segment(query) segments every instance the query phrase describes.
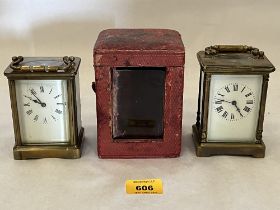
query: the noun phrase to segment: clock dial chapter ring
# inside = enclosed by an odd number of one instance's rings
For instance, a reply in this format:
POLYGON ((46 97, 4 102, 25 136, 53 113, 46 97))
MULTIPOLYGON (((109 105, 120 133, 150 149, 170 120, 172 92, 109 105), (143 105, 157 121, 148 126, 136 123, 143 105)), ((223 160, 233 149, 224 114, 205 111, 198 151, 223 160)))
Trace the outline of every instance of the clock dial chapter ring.
POLYGON ((246 117, 252 110, 254 108, 255 98, 253 91, 247 86, 243 84, 240 84, 237 82, 233 83, 230 83, 217 90, 214 95, 214 101, 213 99, 214 107, 215 111, 224 119, 230 121, 237 121, 242 119, 246 117))
POLYGON ((68 104, 62 99, 64 98, 60 92, 55 90, 57 89, 51 85, 42 84, 38 84, 38 85, 27 86, 27 88, 23 95, 26 99, 23 105, 26 109, 25 112, 27 115, 34 123, 39 122, 46 125, 50 123, 56 123, 64 111, 64 107, 68 104), (39 107, 37 106, 40 105, 39 107))

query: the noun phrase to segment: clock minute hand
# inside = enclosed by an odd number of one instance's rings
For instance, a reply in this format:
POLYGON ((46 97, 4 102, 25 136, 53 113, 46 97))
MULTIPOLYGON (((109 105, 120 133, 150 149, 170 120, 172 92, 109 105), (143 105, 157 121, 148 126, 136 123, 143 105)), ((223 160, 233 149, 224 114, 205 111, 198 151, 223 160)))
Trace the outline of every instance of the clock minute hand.
POLYGON ((232 101, 232 105, 234 105, 242 118, 243 116, 241 113, 240 109, 237 105, 237 102, 236 101, 232 101))
POLYGON ((46 103, 42 102, 31 90, 31 94, 37 99, 39 103, 42 107, 46 107, 46 103))
POLYGON ((40 99, 31 91, 31 94, 41 103, 42 103, 40 99))

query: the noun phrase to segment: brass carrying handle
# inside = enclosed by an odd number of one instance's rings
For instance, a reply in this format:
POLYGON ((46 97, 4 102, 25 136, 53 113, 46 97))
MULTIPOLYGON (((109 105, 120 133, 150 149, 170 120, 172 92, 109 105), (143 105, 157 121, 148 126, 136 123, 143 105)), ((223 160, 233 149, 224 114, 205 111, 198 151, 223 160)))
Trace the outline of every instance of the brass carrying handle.
POLYGON ((12 62, 10 65, 11 68, 15 70, 24 71, 32 71, 30 72, 37 71, 41 72, 58 71, 62 71, 64 72, 74 67, 75 66, 74 59, 75 61, 75 57, 71 56, 70 57, 66 56, 63 57, 64 66, 48 66, 44 65, 32 66, 27 66, 21 65, 23 66, 18 65, 25 59, 21 56, 15 56, 13 57, 12 58, 12 62))
POLYGON ((213 45, 215 46, 206 47, 205 50, 205 54, 208 55, 216 55, 219 53, 250 53, 254 55, 255 57, 259 58, 263 58, 264 56, 264 52, 259 50, 260 49, 251 46, 243 45, 213 45))

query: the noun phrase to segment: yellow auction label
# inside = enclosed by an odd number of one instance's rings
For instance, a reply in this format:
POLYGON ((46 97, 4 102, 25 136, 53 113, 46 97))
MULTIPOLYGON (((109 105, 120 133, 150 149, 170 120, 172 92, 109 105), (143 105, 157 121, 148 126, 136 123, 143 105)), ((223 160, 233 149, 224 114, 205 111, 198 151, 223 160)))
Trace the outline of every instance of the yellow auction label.
POLYGON ((163 187, 162 180, 160 179, 147 179, 143 180, 127 180, 126 183, 126 192, 129 194, 162 194, 163 192, 163 187))

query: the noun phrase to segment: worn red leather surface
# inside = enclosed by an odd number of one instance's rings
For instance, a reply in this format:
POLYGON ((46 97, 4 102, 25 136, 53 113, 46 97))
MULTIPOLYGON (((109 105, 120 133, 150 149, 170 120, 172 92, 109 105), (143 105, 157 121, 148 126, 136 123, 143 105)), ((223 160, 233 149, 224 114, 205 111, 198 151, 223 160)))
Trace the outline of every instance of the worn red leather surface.
POLYGON ((184 47, 179 33, 175 31, 166 29, 109 29, 101 32, 96 42, 94 49, 94 59, 96 90, 97 128, 98 156, 102 158, 140 158, 163 157, 176 157, 180 155, 181 147, 182 125, 183 82, 184 76, 184 47), (159 141, 153 141, 153 139, 145 139, 145 142, 140 139, 127 139, 125 142, 112 139, 112 78, 111 74, 115 67, 124 67, 126 66, 139 66, 166 67, 165 91, 164 108, 164 131, 163 138, 159 141))

